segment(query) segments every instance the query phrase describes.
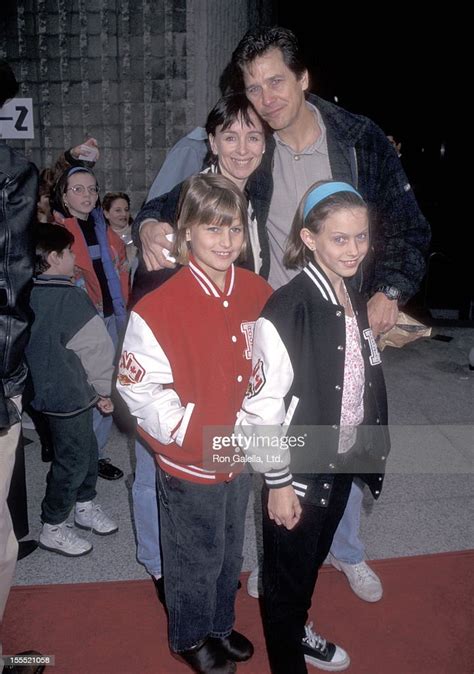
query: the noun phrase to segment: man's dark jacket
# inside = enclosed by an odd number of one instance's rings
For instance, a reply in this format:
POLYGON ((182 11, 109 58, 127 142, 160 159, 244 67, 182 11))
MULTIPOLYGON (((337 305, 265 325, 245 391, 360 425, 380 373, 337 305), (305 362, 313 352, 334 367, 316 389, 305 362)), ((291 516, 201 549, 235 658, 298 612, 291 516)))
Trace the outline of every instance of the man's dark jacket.
POLYGON ((0 143, 0 382, 0 428, 8 428, 20 420, 19 412, 11 398, 22 394, 26 375, 26 366, 24 360, 24 353, 28 338, 28 327, 30 315, 29 304, 29 295, 34 264, 33 219, 35 215, 37 199, 38 179, 36 167, 22 155, 6 145, 0 143))

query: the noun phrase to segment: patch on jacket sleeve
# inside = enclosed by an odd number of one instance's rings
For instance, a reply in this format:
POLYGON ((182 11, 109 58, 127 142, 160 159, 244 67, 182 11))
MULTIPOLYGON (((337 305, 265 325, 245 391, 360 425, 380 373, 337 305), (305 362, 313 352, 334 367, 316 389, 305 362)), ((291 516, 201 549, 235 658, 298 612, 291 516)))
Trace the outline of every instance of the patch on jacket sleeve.
POLYGON ((376 365, 381 363, 381 357, 378 349, 377 344, 371 329, 367 328, 368 329, 364 329, 363 334, 364 339, 367 340, 370 349, 370 353, 369 360, 371 365, 376 365))
POLYGON ((259 358, 253 369, 246 392, 246 398, 251 398, 257 395, 262 389, 266 382, 263 361, 259 358))
POLYGON ((126 386, 139 383, 141 382, 145 374, 145 369, 140 364, 133 353, 129 353, 125 350, 121 356, 119 365, 118 380, 121 385, 126 386))
POLYGON ((254 335, 255 322, 246 321, 241 323, 241 331, 244 335, 246 343, 246 348, 244 351, 244 356, 247 360, 251 360, 252 356, 253 337, 254 335))

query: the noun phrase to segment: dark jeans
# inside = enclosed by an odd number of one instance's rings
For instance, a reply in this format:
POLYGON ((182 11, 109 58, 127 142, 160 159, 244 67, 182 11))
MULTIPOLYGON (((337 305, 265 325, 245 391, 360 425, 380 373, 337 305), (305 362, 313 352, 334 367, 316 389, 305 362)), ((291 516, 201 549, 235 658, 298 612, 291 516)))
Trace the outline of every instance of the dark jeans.
POLYGON ((241 569, 245 519, 250 486, 250 474, 243 473, 231 481, 218 484, 198 484, 173 477, 158 468, 158 483, 160 503, 160 528, 166 601, 169 621, 169 642, 171 650, 175 652, 187 650, 208 636, 221 637, 231 634, 235 619, 234 606, 238 580, 241 569))
POLYGON ((302 514, 300 520, 292 531, 277 525, 268 517, 268 489, 264 488, 262 493, 264 558, 263 565, 264 614, 263 620, 268 654, 273 674, 300 674, 307 672, 301 642, 319 569, 328 553, 336 530, 347 503, 352 481, 352 475, 340 474, 335 477, 328 507, 323 507, 302 503, 302 514))
POLYGON ((43 522, 54 525, 65 521, 75 503, 89 501, 95 499, 98 465, 98 450, 96 438, 93 429, 93 410, 91 408, 72 417, 60 417, 49 415, 48 419, 53 443, 54 455, 47 478, 46 494, 41 507, 42 512, 41 517, 43 522))

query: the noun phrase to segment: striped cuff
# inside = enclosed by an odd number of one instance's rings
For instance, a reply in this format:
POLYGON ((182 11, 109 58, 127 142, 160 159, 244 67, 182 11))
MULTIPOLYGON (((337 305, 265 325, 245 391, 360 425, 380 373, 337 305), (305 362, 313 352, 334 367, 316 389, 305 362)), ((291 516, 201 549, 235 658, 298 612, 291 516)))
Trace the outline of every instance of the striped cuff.
POLYGON ((268 472, 264 474, 265 481, 268 488, 280 488, 285 487, 292 484, 292 480, 293 478, 288 467, 281 470, 273 470, 268 472))

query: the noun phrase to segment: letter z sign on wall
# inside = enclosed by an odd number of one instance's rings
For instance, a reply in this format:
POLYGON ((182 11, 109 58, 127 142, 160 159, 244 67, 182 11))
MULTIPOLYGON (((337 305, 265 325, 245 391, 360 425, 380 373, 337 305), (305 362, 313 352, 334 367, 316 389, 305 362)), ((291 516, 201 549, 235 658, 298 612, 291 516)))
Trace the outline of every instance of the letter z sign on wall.
POLYGON ((0 138, 5 139, 34 139, 33 111, 32 98, 13 98, 5 103, 0 109, 0 138))

